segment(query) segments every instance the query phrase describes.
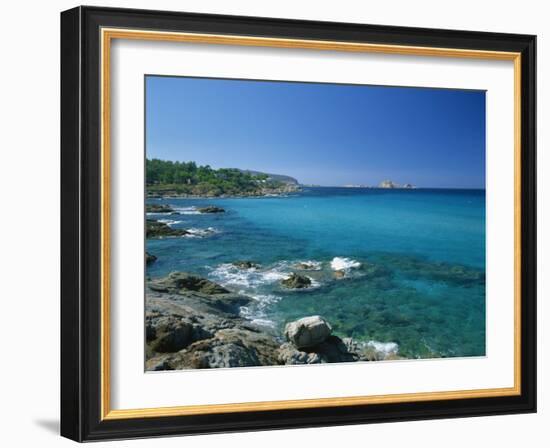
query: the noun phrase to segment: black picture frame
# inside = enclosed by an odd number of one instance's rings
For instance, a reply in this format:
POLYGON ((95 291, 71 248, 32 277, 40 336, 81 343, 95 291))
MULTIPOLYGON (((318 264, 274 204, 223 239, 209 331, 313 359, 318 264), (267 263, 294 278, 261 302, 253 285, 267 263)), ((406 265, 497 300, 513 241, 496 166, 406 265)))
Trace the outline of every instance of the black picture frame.
POLYGON ((536 36, 525 35, 324 22, 92 7, 78 7, 61 13, 61 389, 61 435, 77 441, 150 437, 157 436, 356 424, 410 420, 536 412, 536 79, 536 36), (100 31, 101 27, 193 32, 200 33, 401 45, 412 46, 515 52, 521 53, 521 358, 521 394, 513 396, 314 408, 107 420, 101 419, 101 264, 100 241, 101 232, 100 71, 100 31))

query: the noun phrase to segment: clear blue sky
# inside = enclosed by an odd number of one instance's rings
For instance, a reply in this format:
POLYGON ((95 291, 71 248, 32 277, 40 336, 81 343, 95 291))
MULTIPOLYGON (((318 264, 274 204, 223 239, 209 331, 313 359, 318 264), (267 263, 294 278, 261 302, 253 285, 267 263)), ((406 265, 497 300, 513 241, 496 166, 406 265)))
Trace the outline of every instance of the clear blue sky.
POLYGON ((241 168, 293 176, 302 183, 325 185, 360 184, 375 185, 385 179, 427 187, 485 188, 485 92, 460 90, 232 80, 146 76, 146 157, 166 160, 192 161, 215 168, 241 168))

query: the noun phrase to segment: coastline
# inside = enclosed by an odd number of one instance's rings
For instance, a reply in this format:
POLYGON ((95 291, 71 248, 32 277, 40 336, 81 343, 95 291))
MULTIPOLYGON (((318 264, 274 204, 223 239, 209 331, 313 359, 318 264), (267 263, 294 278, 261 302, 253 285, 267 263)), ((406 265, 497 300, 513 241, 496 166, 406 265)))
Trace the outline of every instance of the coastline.
POLYGON ((237 198, 258 197, 273 197, 291 194, 302 190, 302 186, 297 182, 265 181, 253 181, 252 183, 241 185, 237 184, 227 188, 221 188, 214 183, 209 183, 205 182, 199 185, 173 184, 158 183, 146 185, 145 196, 148 199, 164 198, 185 199, 229 198, 233 197, 237 198))
POLYGON ((387 188, 375 186, 320 186, 322 185, 310 186, 299 185, 294 188, 283 191, 259 193, 225 194, 217 195, 177 194, 162 194, 154 193, 150 194, 146 191, 145 200, 166 199, 188 199, 205 200, 228 199, 240 199, 249 198, 253 199, 266 198, 288 197, 300 194, 308 190, 344 190, 355 191, 368 190, 366 191, 403 192, 411 193, 432 191, 437 192, 459 192, 463 191, 482 192, 486 192, 485 188, 442 187, 425 187, 403 188, 387 188))

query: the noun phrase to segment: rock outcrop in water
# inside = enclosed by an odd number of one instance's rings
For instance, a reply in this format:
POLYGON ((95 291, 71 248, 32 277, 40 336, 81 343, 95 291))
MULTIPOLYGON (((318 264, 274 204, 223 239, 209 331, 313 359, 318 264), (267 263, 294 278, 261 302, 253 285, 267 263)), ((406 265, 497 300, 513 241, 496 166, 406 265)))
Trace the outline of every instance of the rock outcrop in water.
POLYGON ((230 291, 215 283, 201 277, 191 274, 183 272, 172 272, 167 277, 150 282, 149 286, 151 290, 159 292, 176 293, 182 294, 191 291, 209 295, 229 294, 230 291))
POLYGON ((175 229, 171 227, 165 223, 154 220, 148 219, 146 221, 146 238, 152 238, 175 237, 189 235, 189 232, 183 229, 175 229))
POLYGON ((157 257, 155 255, 151 254, 148 251, 147 253, 146 251, 145 256, 146 265, 149 265, 153 263, 157 260, 157 257))
POLYGON ((154 203, 152 204, 146 204, 146 213, 173 213, 174 211, 172 207, 170 205, 166 204, 158 204, 154 203))
POLYGON ((258 264, 251 261, 236 261, 232 263, 232 265, 240 269, 258 269, 262 266, 258 264))
POLYGON ((223 208, 215 206, 207 206, 205 207, 201 207, 197 208, 197 211, 200 213, 206 214, 219 213, 224 213, 225 211, 223 208))
POLYGON ((295 269, 299 270, 308 271, 313 271, 320 270, 321 268, 321 264, 320 262, 308 261, 301 261, 303 262, 299 262, 294 265, 295 269))
POLYGON ((287 278, 281 280, 281 285, 287 288, 292 289, 298 289, 307 288, 311 286, 312 282, 310 278, 306 276, 294 273, 293 273, 287 278))

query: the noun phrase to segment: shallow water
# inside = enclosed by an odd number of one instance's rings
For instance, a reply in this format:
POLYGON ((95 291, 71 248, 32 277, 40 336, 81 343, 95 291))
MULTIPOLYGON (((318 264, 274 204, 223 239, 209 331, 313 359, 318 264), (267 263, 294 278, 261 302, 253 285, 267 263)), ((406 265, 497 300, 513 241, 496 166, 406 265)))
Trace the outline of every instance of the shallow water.
POLYGON ((321 314, 331 323, 337 335, 367 341, 394 342, 399 345, 399 355, 411 358, 441 356, 476 356, 485 354, 485 192, 481 190, 397 190, 334 188, 306 188, 303 192, 288 197, 227 199, 167 199, 150 201, 169 203, 183 214, 173 216, 151 215, 152 219, 170 219, 174 228, 195 229, 195 237, 147 240, 147 250, 159 259, 147 268, 149 277, 159 277, 176 270, 194 272, 258 299, 242 313, 260 324, 282 329, 286 322, 311 314, 321 314), (296 262, 314 261, 310 270, 298 271, 312 278, 313 288, 290 292, 279 285, 280 280, 296 269, 296 262), (217 205, 227 210, 222 214, 198 214, 194 207, 217 205), (230 264, 239 260, 248 260, 261 264, 259 269, 241 270, 230 264), (335 278, 334 269, 344 269, 345 278, 335 278))

